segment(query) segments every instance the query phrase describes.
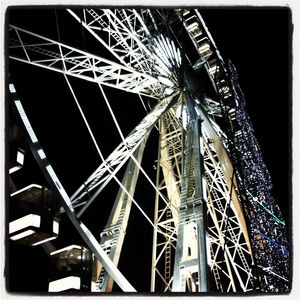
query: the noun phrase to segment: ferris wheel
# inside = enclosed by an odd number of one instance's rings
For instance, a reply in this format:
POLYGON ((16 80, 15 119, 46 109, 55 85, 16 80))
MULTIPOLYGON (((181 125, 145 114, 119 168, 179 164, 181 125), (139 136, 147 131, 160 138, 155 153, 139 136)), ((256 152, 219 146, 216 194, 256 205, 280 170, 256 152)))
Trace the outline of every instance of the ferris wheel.
MULTIPOLYGON (((17 145, 17 164, 10 168, 10 176, 17 185, 10 185, 11 211, 18 210, 9 222, 9 238, 13 241, 33 246, 42 245, 56 267, 55 277, 49 281, 49 293, 71 289, 96 292, 112 292, 114 283, 125 292, 136 292, 135 284, 128 279, 131 272, 146 278, 149 272, 149 292, 281 292, 289 290, 289 257, 286 228, 278 206, 271 194, 271 181, 261 155, 245 105, 234 65, 224 61, 198 9, 113 9, 85 8, 60 10, 51 9, 52 26, 35 27, 39 22, 27 21, 28 28, 11 23, 9 27, 9 87, 10 101, 30 150, 46 181, 42 183, 28 182, 32 178, 16 174, 25 171, 24 151, 17 145), (77 244, 63 244, 69 239, 67 231, 63 232, 61 219, 67 217, 71 221, 69 226, 81 236, 77 244), (134 264, 126 262, 129 250, 138 253, 134 264), (131 214, 138 215, 142 222, 130 223, 131 214), (33 76, 22 82, 30 67, 33 76), (142 262, 148 260, 149 271, 145 271, 142 262), (142 259, 144 245, 149 256, 142 259), (20 213, 25 205, 25 214, 20 213)), ((47 15, 42 12, 36 12, 37 19, 47 15)))

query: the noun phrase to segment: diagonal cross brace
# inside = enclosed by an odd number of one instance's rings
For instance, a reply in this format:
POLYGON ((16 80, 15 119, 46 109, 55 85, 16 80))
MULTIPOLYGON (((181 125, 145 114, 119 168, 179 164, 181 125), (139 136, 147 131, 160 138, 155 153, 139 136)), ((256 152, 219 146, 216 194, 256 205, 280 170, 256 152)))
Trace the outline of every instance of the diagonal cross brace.
POLYGON ((70 199, 53 169, 40 145, 27 116, 19 99, 18 98, 14 85, 10 82, 9 89, 11 98, 15 106, 15 108, 29 137, 29 145, 34 156, 38 164, 53 190, 59 198, 63 206, 65 211, 76 229, 89 248, 106 269, 115 282, 119 285, 122 290, 126 292, 137 292, 134 288, 127 280, 114 264, 102 248, 88 228, 80 221, 76 217, 73 206, 70 199))
POLYGON ((72 202, 75 203, 81 200, 85 196, 97 187, 99 188, 94 193, 79 213, 80 216, 95 199, 103 189, 129 158, 141 143, 146 134, 150 132, 160 117, 175 103, 179 97, 179 91, 175 91, 173 94, 160 101, 154 108, 133 130, 125 139, 108 157, 78 189, 71 197, 72 202))
POLYGON ((123 90, 128 92, 141 94, 156 98, 162 94, 162 90, 167 87, 156 78, 104 58, 89 53, 42 36, 20 28, 15 26, 10 25, 9 54, 10 59, 19 61, 82 79, 115 88, 123 90))

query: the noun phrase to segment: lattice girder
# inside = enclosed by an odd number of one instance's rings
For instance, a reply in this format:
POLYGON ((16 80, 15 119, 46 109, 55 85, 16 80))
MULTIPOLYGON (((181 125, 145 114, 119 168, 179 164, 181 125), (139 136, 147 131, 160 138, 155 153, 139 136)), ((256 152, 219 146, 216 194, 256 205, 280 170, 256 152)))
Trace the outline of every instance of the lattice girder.
POLYGON ((10 42, 10 58, 16 60, 33 65, 89 81, 130 92, 145 95, 156 98, 162 94, 162 88, 166 88, 157 79, 145 73, 141 73, 135 70, 98 56, 86 52, 64 44, 33 33, 14 26, 10 26, 11 35, 10 42))

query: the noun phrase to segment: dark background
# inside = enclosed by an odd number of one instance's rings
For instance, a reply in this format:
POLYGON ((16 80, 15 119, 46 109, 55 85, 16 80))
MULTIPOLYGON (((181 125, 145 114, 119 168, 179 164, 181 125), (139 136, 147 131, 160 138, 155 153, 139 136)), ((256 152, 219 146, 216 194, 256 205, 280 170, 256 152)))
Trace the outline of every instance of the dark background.
MULTIPOLYGON (((291 134, 291 113, 290 76, 291 57, 290 53, 291 29, 291 17, 288 9, 250 8, 244 9, 230 8, 224 9, 207 8, 199 10, 223 58, 232 60, 238 71, 240 85, 245 95, 248 112, 253 123, 254 129, 274 184, 273 193, 278 202, 287 223, 292 223, 290 218, 291 134)), ((7 64, 7 68, 16 86, 17 91, 39 139, 53 167, 68 193, 72 194, 75 190, 100 163, 100 159, 88 135, 64 78, 61 74, 13 61, 7 64)), ((102 56, 102 51, 88 33, 83 33, 82 28, 69 14, 60 9, 45 9, 12 9, 7 12, 7 22, 58 41, 57 23, 60 41, 102 56)), ((133 212, 127 228, 127 236, 121 258, 120 269, 138 291, 148 291, 150 284, 150 272, 152 233, 151 227, 133 205, 133 212)), ((19 292, 46 292, 48 287, 48 275, 52 267, 47 255, 40 247, 32 248, 9 243, 6 271, 9 290, 19 292)), ((105 157, 120 143, 120 139, 105 105, 97 85, 74 78, 69 78, 101 149, 105 157)), ((146 114, 137 96, 104 87, 125 137, 146 114)), ((83 217, 84 223, 98 236, 107 220, 107 215, 117 190, 117 185, 112 182, 109 186, 83 217)), ((140 176, 135 197, 151 219, 153 214, 154 192, 144 178, 140 176)), ((80 238, 64 216, 60 225, 61 235, 54 243, 58 249, 73 243, 81 243, 80 238)), ((157 132, 153 131, 150 137, 143 162, 151 177, 155 176, 154 168, 157 151, 157 132)), ((30 176, 15 175, 16 183, 23 187, 26 180, 30 183, 42 180, 32 166, 33 160, 26 169, 30 176)))

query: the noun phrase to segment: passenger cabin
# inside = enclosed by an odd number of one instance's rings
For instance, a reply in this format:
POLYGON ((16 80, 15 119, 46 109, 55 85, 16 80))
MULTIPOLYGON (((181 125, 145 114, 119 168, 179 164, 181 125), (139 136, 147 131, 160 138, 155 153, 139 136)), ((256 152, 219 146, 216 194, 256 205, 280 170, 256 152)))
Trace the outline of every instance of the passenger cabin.
POLYGON ((10 219, 9 226, 9 238, 14 241, 23 244, 34 246, 44 243, 57 238, 59 231, 59 223, 57 203, 52 191, 37 184, 31 184, 11 194, 9 201, 9 215, 10 219))
POLYGON ((55 268, 53 272, 51 280, 49 281, 49 285, 48 292, 76 291, 91 292, 92 265, 93 257, 90 251, 86 248, 81 246, 75 245, 71 245, 69 246, 55 251, 50 254, 54 262, 55 268))

